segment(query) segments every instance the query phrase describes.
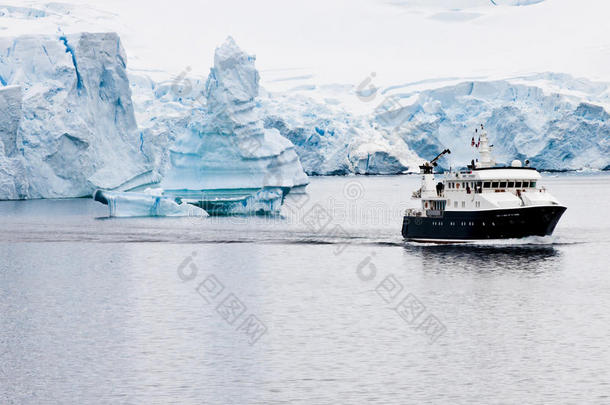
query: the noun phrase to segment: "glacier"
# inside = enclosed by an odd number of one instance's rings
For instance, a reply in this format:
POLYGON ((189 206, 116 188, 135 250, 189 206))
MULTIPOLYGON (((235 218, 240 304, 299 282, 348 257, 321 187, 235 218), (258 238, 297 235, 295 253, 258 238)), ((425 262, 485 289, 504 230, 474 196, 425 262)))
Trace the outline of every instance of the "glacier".
POLYGON ((610 122, 608 112, 610 101, 610 86, 603 82, 595 82, 558 73, 541 73, 525 76, 497 79, 463 80, 451 78, 392 85, 364 94, 355 86, 344 88, 343 94, 334 93, 334 99, 320 97, 323 88, 305 89, 301 87, 279 93, 270 93, 262 102, 266 107, 265 125, 277 129, 294 143, 308 174, 396 174, 404 172, 416 172, 424 157, 429 159, 448 147, 453 154, 443 161, 447 168, 465 166, 476 154, 470 143, 474 128, 484 123, 494 146, 494 154, 500 163, 509 163, 514 159, 529 160, 541 170, 610 169, 610 122), (361 110, 364 105, 366 111, 358 113, 349 112, 361 110))
POLYGON ((283 95, 271 95, 261 100, 265 110, 265 127, 276 129, 294 144, 304 168, 309 175, 381 174, 396 174, 408 171, 410 167, 418 166, 423 160, 408 148, 402 139, 380 128, 369 117, 356 115, 336 106, 324 104, 302 95, 281 94, 283 95))
POLYGON ((408 92, 399 91, 393 94, 398 101, 391 113, 384 112, 375 115, 375 120, 385 127, 391 127, 419 156, 432 156, 445 148, 451 149, 453 153, 447 161, 455 167, 470 161, 474 153, 469 142, 477 125, 484 124, 494 145, 494 154, 499 163, 509 163, 512 159, 529 160, 534 167, 547 170, 609 169, 610 164, 610 117, 606 109, 610 100, 610 88, 607 84, 574 78, 569 75, 547 73, 501 80, 475 81, 466 81, 451 85, 420 91, 408 92), (409 100, 412 102, 400 104, 400 100, 409 100))

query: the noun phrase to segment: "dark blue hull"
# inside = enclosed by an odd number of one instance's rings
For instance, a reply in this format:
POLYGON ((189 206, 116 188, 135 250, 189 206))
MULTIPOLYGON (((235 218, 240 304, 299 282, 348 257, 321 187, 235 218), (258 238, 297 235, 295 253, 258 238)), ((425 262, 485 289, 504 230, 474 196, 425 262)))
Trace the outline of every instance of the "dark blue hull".
POLYGON ((412 240, 435 241, 501 239, 551 235, 566 208, 562 206, 533 206, 520 208, 473 211, 446 211, 437 217, 427 217, 405 216, 403 220, 402 233, 403 237, 412 240))

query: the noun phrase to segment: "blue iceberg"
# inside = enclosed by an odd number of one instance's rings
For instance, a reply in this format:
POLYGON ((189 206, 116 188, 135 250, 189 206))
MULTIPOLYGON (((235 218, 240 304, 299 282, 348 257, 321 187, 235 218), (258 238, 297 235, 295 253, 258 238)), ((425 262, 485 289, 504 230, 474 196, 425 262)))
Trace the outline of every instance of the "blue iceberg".
MULTIPOLYGON (((230 36, 221 46, 216 49, 214 63, 204 88, 205 108, 194 108, 188 112, 188 122, 174 133, 169 148, 168 156, 158 160, 165 162, 159 170, 161 178, 157 186, 163 202, 186 203, 199 207, 212 215, 227 215, 278 214, 285 196, 292 191, 302 192, 308 181, 293 144, 281 135, 277 129, 264 127, 261 111, 256 100, 259 90, 259 74, 255 67, 255 57, 243 52, 230 36)), ((131 198, 131 193, 152 185, 147 183, 123 193, 97 191, 98 201, 120 199, 123 208, 132 201, 137 205, 150 205, 151 198, 143 197, 131 198)), ((154 215, 161 215, 163 211, 155 208, 154 215)), ((174 208, 170 203, 168 212, 175 214, 174 208)), ((134 212, 142 213, 141 208, 134 212)), ((130 212, 128 207, 123 212, 130 212)))

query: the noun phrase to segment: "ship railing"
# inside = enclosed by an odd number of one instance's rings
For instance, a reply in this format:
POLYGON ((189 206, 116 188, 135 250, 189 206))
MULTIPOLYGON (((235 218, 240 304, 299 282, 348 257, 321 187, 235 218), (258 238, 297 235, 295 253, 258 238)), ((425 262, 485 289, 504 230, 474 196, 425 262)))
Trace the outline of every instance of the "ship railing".
POLYGON ((405 211, 405 215, 408 216, 415 217, 419 217, 424 216, 422 210, 411 208, 410 208, 405 211))

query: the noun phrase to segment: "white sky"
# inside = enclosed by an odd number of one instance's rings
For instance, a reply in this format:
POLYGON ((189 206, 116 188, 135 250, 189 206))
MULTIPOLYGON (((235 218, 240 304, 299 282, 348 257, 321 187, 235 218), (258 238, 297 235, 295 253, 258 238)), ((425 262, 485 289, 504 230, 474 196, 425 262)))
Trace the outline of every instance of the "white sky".
MULTIPOLYGON (((128 64, 131 69, 160 69, 173 76, 190 66, 194 72, 206 76, 212 63, 214 48, 230 34, 244 50, 257 55, 257 65, 264 79, 312 74, 315 83, 358 83, 371 72, 376 72, 377 83, 382 86, 438 77, 508 76, 545 71, 563 72, 596 80, 610 81, 610 0, 548 0, 538 4, 520 7, 494 6, 482 0, 434 0, 435 8, 422 9, 412 5, 423 1, 404 0, 398 5, 381 0, 320 0, 298 1, 274 0, 254 1, 240 0, 207 1, 187 0, 162 1, 146 0, 72 0, 77 4, 85 4, 114 14, 111 18, 92 20, 95 13, 81 11, 84 21, 79 23, 35 20, 15 21, 0 17, 0 36, 39 32, 55 33, 59 24, 65 32, 110 30, 119 32, 129 58, 128 64), (465 4, 484 4, 453 12, 443 4, 465 4), (278 72, 271 69, 296 69, 278 72)), ((7 0, 3 4, 28 5, 29 1, 7 0)))

